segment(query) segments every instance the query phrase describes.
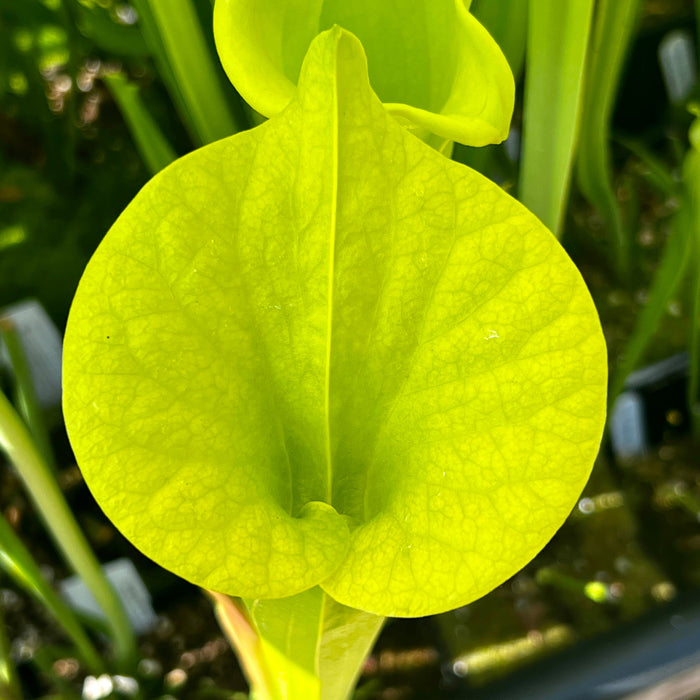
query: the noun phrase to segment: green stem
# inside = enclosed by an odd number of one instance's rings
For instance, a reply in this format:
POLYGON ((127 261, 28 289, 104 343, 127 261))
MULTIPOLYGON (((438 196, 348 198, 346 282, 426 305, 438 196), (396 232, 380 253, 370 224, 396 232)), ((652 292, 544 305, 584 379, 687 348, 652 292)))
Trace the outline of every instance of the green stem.
POLYGON ((265 661, 260 638, 247 614, 242 603, 223 594, 205 590, 204 592, 211 600, 218 621, 238 659, 251 688, 255 695, 256 700, 275 700, 274 688, 275 684, 265 661))
POLYGON ((136 641, 121 601, 108 581, 84 536, 77 524, 56 482, 23 423, 4 394, 0 391, 0 447, 16 467, 46 526, 65 559, 90 590, 106 616, 111 631, 119 668, 130 669, 136 659, 136 641))
MULTIPOLYGON (((0 567, 21 587, 42 604, 63 628, 74 643, 81 657, 92 673, 99 674, 105 672, 105 666, 103 661, 74 614, 44 579, 38 566, 27 549, 4 518, 0 515, 0 567)), ((0 661, 3 655, 0 649, 0 661)), ((3 678, 0 668, 0 680, 3 678)))
POLYGON ((613 182, 610 149, 610 123, 621 72, 630 42, 640 14, 642 4, 640 0, 600 0, 596 5, 595 25, 586 73, 585 96, 583 102, 577 171, 579 185, 586 198, 596 207, 606 223, 614 250, 618 276, 623 280, 628 280, 630 261, 630 234, 624 228, 613 182))
POLYGON ((383 625, 385 618, 341 605, 328 596, 321 588, 317 587, 302 593, 285 599, 246 601, 250 616, 261 639, 263 651, 274 677, 277 693, 276 700, 295 700, 302 697, 308 700, 346 700, 351 696, 365 659, 372 647, 383 625))
POLYGON ((370 653, 384 625, 386 618, 342 605, 317 588, 322 597, 322 612, 319 628, 320 633, 317 646, 317 664, 322 687, 321 700, 346 700, 351 697, 360 676, 364 662, 370 653))
POLYGON ((14 325, 10 319, 0 319, 0 336, 4 341, 12 366, 16 389, 15 403, 31 434, 35 445, 50 468, 55 471, 56 465, 42 410, 35 392, 33 380, 21 339, 14 325))
POLYGON ((596 581, 588 581, 577 579, 559 572, 549 567, 545 567, 537 571, 535 579, 538 584, 543 585, 550 585, 565 591, 583 595, 593 602, 600 603, 607 602, 610 598, 609 589, 604 583, 596 581))
POLYGON ((103 80, 109 89, 123 116, 128 126, 135 144, 144 162, 153 176, 175 160, 177 156, 140 97, 137 86, 129 82, 123 74, 112 74, 104 76, 103 80))
POLYGON ((616 135, 614 140, 633 154, 647 170, 642 175, 665 198, 678 197, 680 186, 679 180, 674 175, 670 167, 640 140, 620 135, 616 135))
POLYGON ((144 33, 154 53, 160 54, 159 66, 167 65, 165 78, 170 76, 168 80, 174 100, 182 105, 199 141, 206 144, 238 132, 242 125, 237 124, 222 89, 211 53, 201 29, 200 23, 191 0, 136 0, 135 5, 144 25, 144 33))
POLYGON ((692 249, 692 215, 689 202, 685 199, 671 221, 670 234, 663 251, 660 262, 655 273, 644 305, 636 321, 634 329, 628 340, 623 353, 611 378, 609 394, 609 407, 611 411, 617 398, 623 389, 626 378, 637 367, 659 327, 664 316, 669 302, 680 285, 686 272, 692 249))
POLYGON ((351 697, 365 659, 369 653, 383 625, 385 618, 341 605, 317 587, 292 597, 272 600, 236 601, 223 595, 206 591, 214 603, 217 618, 238 656, 249 681, 252 700, 346 700, 351 697))
POLYGON ((528 34, 524 116, 523 147, 519 199, 532 211, 559 237, 566 207, 580 111, 583 76, 594 0, 568 0, 562 3, 549 0, 530 0, 528 19, 528 34))
POLYGON ((679 507, 683 509, 696 520, 700 520, 700 500, 691 490, 686 482, 682 481, 674 481, 660 486, 655 495, 655 501, 663 508, 679 507))

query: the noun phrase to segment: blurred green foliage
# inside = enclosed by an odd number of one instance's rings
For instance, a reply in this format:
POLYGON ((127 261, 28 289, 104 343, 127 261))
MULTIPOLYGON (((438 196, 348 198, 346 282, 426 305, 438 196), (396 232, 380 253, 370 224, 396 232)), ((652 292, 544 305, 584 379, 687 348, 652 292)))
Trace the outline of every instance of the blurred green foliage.
MULTIPOLYGON (((77 282, 87 260, 107 229, 150 174, 132 143, 129 129, 101 79, 104 74, 123 72, 137 82, 143 101, 168 140, 182 154, 193 147, 181 120, 172 118, 173 107, 157 71, 131 5, 113 0, 0 0, 0 306, 28 296, 37 297, 62 327, 77 282)), ((194 5, 206 17, 212 6, 205 0, 194 5)))
MULTIPOLYGON (((148 22, 149 0, 0 0, 0 307, 29 296, 38 298, 62 328, 79 277, 98 242, 139 188, 175 154, 184 154, 205 140, 192 119, 155 21, 148 22)), ((596 113, 596 125, 587 125, 573 158, 590 158, 588 184, 573 182, 562 224, 562 240, 586 277, 599 308, 609 343, 615 393, 622 388, 627 373, 644 362, 690 348, 695 361, 689 402, 697 407, 700 360, 700 275, 697 150, 691 151, 688 133, 692 118, 685 106, 700 96, 697 85, 682 103, 672 104, 664 92, 657 56, 659 41, 672 29, 683 28, 695 36, 696 11, 693 0, 646 0, 641 3, 639 22, 629 27, 629 50, 595 63, 588 48, 591 74, 606 77, 606 85, 585 84, 582 114, 596 113), (622 246, 629 270, 621 276, 614 251, 622 246), (601 190, 590 197, 591 181, 601 190)), ((576 514, 531 568, 484 600, 440 619, 453 656, 516 637, 526 629, 559 629, 563 622, 581 636, 598 633, 700 582, 700 557, 696 534, 697 512, 687 513, 674 500, 660 497, 681 479, 683 494, 700 495, 696 448, 683 442, 671 458, 654 455, 635 469, 619 472, 602 459, 576 514), (592 601, 580 592, 602 572, 605 582, 622 584, 623 594, 603 602, 592 601), (548 574, 544 585, 537 584, 538 567, 554 568, 559 575, 548 574), (592 512, 582 508, 597 500, 602 502, 592 512)), ((521 131, 524 107, 522 70, 526 50, 526 0, 507 0, 519 21, 507 23, 491 0, 474 0, 473 10, 505 45, 519 84, 513 133, 521 131)), ((457 147, 455 156, 515 192, 520 176, 516 137, 507 144, 479 149, 457 147)), ((258 120, 240 101, 214 60, 216 79, 238 128, 258 120)), ((215 57, 211 30, 212 0, 173 0, 173 7, 184 2, 196 12, 205 42, 200 49, 215 57)), ((615 9, 619 3, 598 0, 592 35, 598 41, 620 39, 615 24, 602 24, 602 8, 615 9)))

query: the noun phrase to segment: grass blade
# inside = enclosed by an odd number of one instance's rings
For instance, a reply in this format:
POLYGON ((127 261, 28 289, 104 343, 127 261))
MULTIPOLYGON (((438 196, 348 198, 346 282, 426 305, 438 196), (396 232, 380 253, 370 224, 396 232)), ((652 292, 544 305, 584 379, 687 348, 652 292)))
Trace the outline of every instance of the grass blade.
POLYGON ((177 155, 140 98, 138 87, 128 81, 123 74, 111 74, 104 77, 104 81, 115 100, 128 126, 135 144, 144 162, 150 171, 154 175, 176 159, 177 155))
POLYGON ((275 700, 275 682, 269 671, 265 660, 260 638, 242 602, 220 593, 204 590, 213 605, 215 614, 221 628, 227 638, 239 661, 251 688, 255 695, 256 700, 275 700))
POLYGON ((12 366, 15 383, 15 403, 31 434, 35 444, 48 466, 55 472, 55 460, 51 446, 48 432, 41 407, 37 398, 30 370, 20 337, 11 320, 0 318, 0 338, 4 341, 12 366))
POLYGON ((603 218, 611 237, 618 274, 621 279, 629 278, 630 254, 629 233, 624 230, 620 211, 613 186, 610 151, 610 123, 621 71, 631 38, 638 21, 642 4, 641 0, 599 0, 595 14, 595 23, 586 74, 577 163, 577 175, 578 183, 584 195, 599 212, 603 218))
POLYGON ((136 660, 136 640, 122 604, 103 572, 83 534, 79 528, 48 466, 35 446, 24 424, 4 394, 0 391, 0 450, 4 451, 15 466, 49 531, 65 559, 84 582, 104 612, 109 624, 112 639, 121 668, 130 670, 136 660))
MULTIPOLYGON (((4 518, 0 515, 0 568, 20 587, 39 602, 58 622, 75 645, 87 667, 94 673, 105 673, 105 666, 103 661, 74 614, 42 576, 40 569, 27 549, 4 518)), ((0 681, 3 675, 0 671, 0 681)))
POLYGON ((680 181, 663 161, 640 141, 632 138, 616 136, 615 141, 627 149, 638 158, 646 170, 644 176, 655 189, 664 197, 676 196, 680 188, 680 181))
POLYGON ((160 76, 186 128, 195 142, 199 140, 194 126, 191 122, 184 96, 179 86, 172 68, 168 61, 168 57, 155 20, 147 0, 134 0, 133 5, 138 14, 138 26, 147 44, 160 76))
POLYGON ((592 16, 593 0, 568 0, 564 2, 553 2, 549 0, 531 0, 529 7, 522 166, 520 180, 520 200, 529 208, 559 237, 567 200, 581 103, 582 83, 592 16))
POLYGON ((645 305, 639 315, 634 329, 613 377, 609 394, 610 407, 622 390, 626 377, 637 367, 659 326, 669 302, 682 281, 691 251, 693 222, 691 210, 686 199, 672 220, 670 237, 666 244, 661 261, 653 279, 645 305))
POLYGON ((215 63, 202 31, 197 14, 191 0, 136 0, 134 4, 141 19, 144 35, 156 57, 159 69, 174 100, 184 112, 184 116, 199 144, 206 144, 233 134, 242 128, 236 121, 230 108, 218 77, 215 63))

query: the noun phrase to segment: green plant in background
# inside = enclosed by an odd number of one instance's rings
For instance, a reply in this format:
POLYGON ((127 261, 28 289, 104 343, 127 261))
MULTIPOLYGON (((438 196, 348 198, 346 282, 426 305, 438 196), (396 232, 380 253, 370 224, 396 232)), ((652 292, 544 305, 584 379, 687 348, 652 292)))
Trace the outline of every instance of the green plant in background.
POLYGON ((99 674, 104 672, 106 667, 98 652, 71 610, 43 577, 39 568, 29 552, 4 518, 0 518, 0 568, 22 588, 26 590, 38 600, 46 609, 50 611, 74 644, 87 668, 93 673, 99 674))
MULTIPOLYGON (((502 485, 506 463, 526 475, 538 469, 520 465, 519 443, 546 456, 577 431, 570 413, 585 414, 575 399, 567 412, 544 406, 576 378, 564 358, 577 352, 573 328, 551 339, 571 311, 554 303, 569 282, 580 290, 577 274, 538 223, 485 181, 436 155, 451 153, 452 140, 476 146, 505 138, 513 102, 513 81, 498 48, 468 12, 468 2, 414 3, 382 19, 383 7, 275 1, 268 16, 250 2, 218 2, 216 35, 225 69, 252 107, 273 118, 261 129, 218 143, 179 162, 152 182, 116 224, 87 274, 97 292, 87 307, 76 301, 75 352, 100 354, 98 328, 104 331, 104 378, 86 377, 80 391, 113 391, 112 373, 124 393, 83 405, 114 432, 104 442, 148 463, 134 499, 145 499, 146 481, 168 497, 145 511, 158 528, 178 529, 177 547, 125 513, 133 502, 104 484, 101 500, 147 553, 199 584, 246 597, 243 603, 212 592, 218 615, 238 648, 251 683, 262 697, 315 696, 322 678, 326 698, 347 694, 386 614, 417 614, 458 605, 491 588, 526 561, 556 529, 588 473, 595 439, 564 490, 540 488, 557 507, 533 513, 527 483, 502 485), (335 23, 355 32, 367 52, 369 77, 384 110, 357 76, 361 61, 330 58, 308 65, 337 100, 324 108, 298 76, 306 50, 317 33, 335 23), (248 579, 220 586, 206 563, 225 556, 237 560, 248 579), (476 573, 457 576, 448 565, 426 583, 411 575, 446 559, 476 573), (196 556, 182 550, 209 530, 222 542, 196 556), (456 548, 471 552, 460 559, 433 535, 444 528, 458 533, 456 548), (511 562, 491 566, 500 521, 511 562), (540 400, 541 442, 521 438, 540 400), (470 252, 451 234, 459 217, 472 227, 470 252), (413 608, 385 607, 394 585, 413 608), (395 544, 375 561, 377 531, 395 544), (294 475, 289 484, 275 477, 275 457, 294 475), (536 390, 542 364, 553 359, 550 378, 536 390), (340 118, 340 104, 354 107, 355 124, 340 118), (177 498, 183 481, 200 506, 177 498), (437 469, 444 460, 474 465, 461 470, 437 469), (149 321, 137 319, 136 303, 155 311, 149 321), (183 430, 172 433, 158 415, 176 419, 183 430), (523 411, 516 382, 529 379, 523 411), (460 582, 449 601, 439 598, 453 579, 460 582), (522 528, 533 540, 510 551, 522 528), (471 420, 479 434, 454 437, 471 420), (420 286, 442 274, 431 296, 420 286), (530 355, 543 338, 550 338, 546 353, 530 355), (407 130, 385 127, 388 112, 407 130), (396 577, 383 573, 394 551, 396 577), (261 598, 273 583, 282 599, 261 598), (349 246, 359 230, 367 249, 349 246), (126 338, 133 357, 111 341, 126 338), (254 529, 260 551, 242 533, 254 529), (122 413, 123 395, 137 397, 122 413), (104 296, 127 283, 109 304, 104 296), (434 148, 423 150, 409 132, 434 148)), ((74 84, 88 55, 111 59, 99 73, 120 109, 147 168, 154 175, 193 146, 204 145, 262 120, 222 82, 209 30, 209 0, 137 1, 138 23, 121 21, 118 4, 71 0, 43 4, 0 1, 0 24, 8 16, 24 28, 0 54, 0 97, 10 104, 33 103, 47 146, 53 200, 71 209, 70 182, 81 190, 81 204, 58 249, 35 258, 81 265, 79 226, 99 230, 100 180, 89 167, 89 189, 82 192, 78 100, 67 97, 62 121, 46 109, 46 68, 70 59, 74 84), (151 57, 175 109, 160 94, 151 57)), ((560 235, 564 234, 569 178, 603 217, 618 279, 628 283, 634 224, 620 216, 609 156, 610 117, 626 47, 633 37, 641 2, 582 2, 563 9, 535 0, 473 1, 471 10, 501 45, 517 80, 527 44, 523 164, 507 160, 503 146, 457 150, 457 156, 514 189, 560 235)), ((695 302, 689 348, 699 357, 694 150, 690 150, 681 183, 662 168, 653 169, 681 205, 646 305, 613 379, 611 400, 642 359, 684 277, 691 275, 695 302)), ((3 269, 14 269, 21 249, 36 250, 39 205, 48 190, 7 171, 0 179, 0 201, 19 182, 32 214, 0 229, 3 269)), ((688 405, 698 404, 697 358, 692 364, 688 405)), ((97 445, 77 437, 78 457, 96 450, 97 445)), ((36 276, 4 275, 4 284, 36 276)), ((114 184, 133 177, 125 167, 114 184)), ((108 184, 110 206, 119 200, 108 184)))
POLYGON ((578 183, 581 190, 603 216, 609 233, 615 268, 621 280, 628 282, 630 274, 631 234, 624 227, 613 184, 610 149, 610 122, 624 59, 635 30, 642 7, 641 0, 601 0, 596 3, 593 33, 588 50, 583 110, 581 116, 579 154, 576 162, 578 183))
POLYGON ((148 64, 148 50, 137 27, 115 21, 115 13, 97 5, 70 0, 56 2, 0 0, 0 138, 3 144, 0 154, 0 307, 27 296, 38 297, 61 328, 66 319, 70 298, 81 273, 99 239, 99 229, 105 230, 146 176, 137 156, 127 146, 128 130, 104 115, 99 130, 95 128, 103 90, 96 80, 99 66, 119 58, 134 68, 148 64))
POLYGON ((206 144, 229 135, 244 126, 241 115, 236 115, 226 98, 217 74, 215 60, 208 48, 205 36, 199 22, 195 4, 189 0, 173 0, 166 2, 159 0, 135 0, 134 5, 138 12, 144 36, 172 98, 196 145, 206 144))
MULTIPOLYGON (((114 668, 126 673, 132 672, 136 662, 136 641, 122 604, 105 576, 61 493, 52 468, 54 460, 40 408, 36 399, 21 340, 11 322, 0 318, 0 335, 12 361, 16 399, 19 409, 17 413, 4 393, 0 391, 0 451, 4 452, 16 469, 55 543, 69 565, 83 580, 106 615, 106 630, 115 650, 114 668)), ((74 614, 43 577, 37 564, 4 517, 0 517, 0 569, 42 604, 56 620, 74 644, 80 657, 91 672, 101 674, 108 668, 74 614)))
MULTIPOLYGON (((442 103, 387 92, 383 106, 369 86, 383 67, 382 38, 367 11, 349 19, 369 46, 369 79, 363 46, 355 36, 337 27, 311 40, 318 29, 341 18, 331 3, 284 35, 283 26, 247 24, 249 46, 261 35, 273 37, 261 53, 245 52, 228 14, 234 6, 220 2, 215 9, 219 47, 229 73, 266 97, 253 105, 274 115, 265 125, 193 152, 156 176, 123 213, 89 264, 74 302, 66 336, 64 373, 66 424, 85 477, 106 513, 134 543, 156 561, 205 588, 243 598, 261 646, 257 648, 257 697, 346 698, 385 616, 419 616, 455 608, 487 593, 533 558, 562 523, 588 477, 603 427, 606 373, 605 348, 594 307, 575 267, 541 223, 490 181, 423 145, 391 116, 445 139, 482 142, 504 138, 503 127, 487 128, 471 114, 490 104, 488 123, 503 124, 510 116, 512 79, 483 31, 457 2, 458 27, 474 39, 472 55, 445 47, 457 70, 446 74, 459 85, 464 67, 482 64, 484 79, 454 115, 449 85, 441 87, 442 103)), ((412 49, 418 57, 434 47, 434 40, 412 49)), ((451 12, 436 19, 438 29, 455 16, 451 12)))
MULTIPOLYGON (((623 66, 638 27, 644 4, 638 0, 585 2, 556 5, 535 0, 523 4, 511 0, 513 8, 475 5, 474 10, 499 39, 507 40, 509 58, 517 70, 522 50, 527 42, 527 79, 524 88, 523 151, 517 174, 519 198, 561 237, 569 198, 568 183, 575 165, 575 185, 596 209, 605 227, 608 264, 624 288, 640 282, 633 275, 632 255, 638 221, 623 210, 618 198, 611 162, 611 122, 623 66), (511 26, 508 32, 498 20, 515 11, 524 16, 527 4, 527 40, 511 26), (561 40, 570 34, 575 40, 561 40)), ((632 140, 618 135, 617 139, 638 156, 663 196, 681 203, 670 225, 671 233, 649 285, 648 295, 613 372, 609 397, 611 407, 622 390, 627 376, 641 364, 658 332, 668 307, 688 276, 696 289, 700 267, 694 246, 697 215, 694 204, 697 188, 692 169, 694 146, 683 156, 683 146, 678 144, 677 170, 683 170, 683 178, 678 178, 670 168, 632 140)), ((691 329, 687 346, 690 353, 690 381, 687 404, 691 416, 697 416, 697 376, 700 365, 697 337, 698 320, 697 303, 691 300, 691 329)), ((467 161, 492 176, 499 169, 493 152, 483 149, 484 155, 469 153, 467 161)))
POLYGON ((138 88, 127 80, 123 74, 118 73, 104 75, 104 79, 130 128, 134 140, 149 171, 156 173, 175 160, 176 154, 169 143, 160 130, 140 98, 138 88))
POLYGON ((593 10, 593 0, 574 0, 558 3, 547 0, 530 0, 528 13, 527 62, 525 93, 522 164, 519 185, 519 199, 527 206, 560 238, 561 234, 575 149, 575 142, 580 113, 584 66, 593 10))

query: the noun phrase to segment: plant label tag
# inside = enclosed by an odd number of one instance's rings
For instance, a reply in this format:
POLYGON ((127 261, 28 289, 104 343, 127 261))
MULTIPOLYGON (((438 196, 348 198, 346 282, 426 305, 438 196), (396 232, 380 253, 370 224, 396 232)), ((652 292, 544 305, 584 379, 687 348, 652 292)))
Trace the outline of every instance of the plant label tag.
MULTIPOLYGON (((61 405, 61 382, 62 340, 59 331, 39 302, 32 298, 1 309, 0 317, 10 320, 16 329, 24 350, 38 400, 43 409, 48 409, 61 405)), ((0 367, 10 368, 11 364, 7 350, 0 338, 0 367)))
MULTIPOLYGON (((142 634, 152 629, 158 619, 152 607, 150 595, 131 560, 127 558, 122 558, 106 564, 102 567, 107 578, 111 583, 124 606, 129 620, 136 634, 142 634)), ((97 619, 106 620, 105 616, 89 590, 78 576, 72 576, 59 584, 62 595, 71 607, 78 612, 97 619)))
POLYGON ((681 434, 688 429, 690 417, 685 406, 690 361, 687 353, 680 353, 630 373, 625 381, 623 393, 618 397, 610 417, 610 428, 611 446, 615 457, 624 461, 646 456, 651 448, 662 443, 670 433, 681 434))
POLYGON ((641 397, 637 392, 628 390, 622 393, 615 402, 610 421, 610 435, 612 448, 615 455, 623 460, 641 457, 646 454, 648 447, 645 425, 644 403, 641 397))
POLYGON ((673 30, 664 36, 659 45, 658 56, 663 78, 670 101, 674 104, 680 104, 685 101, 697 82, 696 63, 693 38, 689 32, 682 30, 673 30))

